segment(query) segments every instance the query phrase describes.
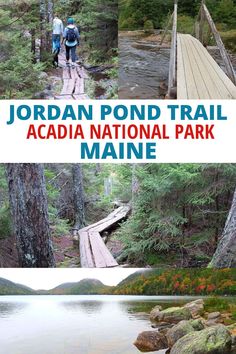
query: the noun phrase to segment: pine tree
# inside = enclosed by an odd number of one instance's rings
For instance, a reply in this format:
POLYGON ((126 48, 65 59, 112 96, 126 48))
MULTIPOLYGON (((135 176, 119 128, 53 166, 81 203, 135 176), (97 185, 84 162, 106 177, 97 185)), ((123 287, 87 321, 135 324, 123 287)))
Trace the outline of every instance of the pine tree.
POLYGON ((72 167, 73 184, 74 198, 75 221, 75 228, 79 230, 80 229, 84 226, 85 226, 85 210, 84 191, 83 182, 82 165, 80 164, 73 164, 72 167))
POLYGON ((47 202, 45 182, 43 170, 43 166, 39 164, 7 164, 7 175, 9 192, 9 196, 13 222, 16 239, 20 265, 22 267, 55 267, 55 262, 53 252, 49 223, 47 202))

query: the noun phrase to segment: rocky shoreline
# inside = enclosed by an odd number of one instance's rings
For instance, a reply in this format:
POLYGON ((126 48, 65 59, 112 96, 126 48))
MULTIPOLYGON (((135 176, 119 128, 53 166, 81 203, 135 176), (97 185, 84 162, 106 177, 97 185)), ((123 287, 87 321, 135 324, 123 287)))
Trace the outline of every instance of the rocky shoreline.
POLYGON ((163 310, 161 306, 154 307, 150 313, 150 319, 153 330, 143 332, 139 334, 134 344, 141 352, 157 352, 161 350, 166 350, 166 353, 175 354, 231 354, 236 353, 236 323, 229 325, 226 324, 231 320, 231 314, 227 313, 213 312, 208 313, 205 309, 205 304, 203 299, 199 299, 186 304, 181 307, 171 307, 163 310))

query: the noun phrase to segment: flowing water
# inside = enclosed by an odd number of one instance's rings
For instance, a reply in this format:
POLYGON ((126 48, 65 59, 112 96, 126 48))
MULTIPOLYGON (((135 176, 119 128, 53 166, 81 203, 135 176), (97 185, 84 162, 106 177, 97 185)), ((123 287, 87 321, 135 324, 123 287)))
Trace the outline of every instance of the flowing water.
MULTIPOLYGON (((164 304, 164 306, 171 306, 179 302, 183 303, 191 300, 191 297, 179 297, 109 296, 0 296, 0 353, 6 354, 127 354, 140 353, 133 344, 139 333, 145 330, 152 330, 148 316, 140 312, 145 311, 149 312, 156 304, 164 304)), ((165 350, 154 353, 164 354, 165 350)))
POLYGON ((145 41, 145 37, 140 35, 136 36, 131 36, 122 34, 119 39, 119 98, 124 99, 152 99, 163 98, 167 92, 167 87, 169 64, 170 49, 166 48, 159 50, 156 43, 145 41))

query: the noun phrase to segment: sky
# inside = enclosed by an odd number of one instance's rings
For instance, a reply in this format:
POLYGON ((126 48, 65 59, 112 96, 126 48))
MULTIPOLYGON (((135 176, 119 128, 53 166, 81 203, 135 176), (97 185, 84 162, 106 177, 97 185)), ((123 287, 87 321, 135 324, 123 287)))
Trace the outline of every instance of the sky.
POLYGON ((88 269, 82 268, 67 268, 63 269, 49 268, 41 268, 37 269, 25 268, 19 268, 15 269, 0 269, 0 277, 7 279, 11 281, 25 285, 31 288, 36 290, 43 289, 48 290, 53 288, 60 284, 67 282, 77 282, 80 280, 87 278, 97 279, 101 281, 106 285, 116 285, 131 274, 137 271, 139 269, 131 268, 133 269, 117 268, 102 269, 92 268, 88 269))

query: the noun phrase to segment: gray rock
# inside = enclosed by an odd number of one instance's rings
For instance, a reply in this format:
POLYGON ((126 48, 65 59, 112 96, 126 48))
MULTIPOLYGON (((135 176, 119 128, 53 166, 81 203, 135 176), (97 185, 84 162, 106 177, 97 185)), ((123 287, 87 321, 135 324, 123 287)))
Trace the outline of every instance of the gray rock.
POLYGON ((181 338, 189 333, 202 330, 204 329, 204 327, 203 323, 199 320, 188 320, 190 321, 182 320, 184 321, 180 321, 177 325, 175 325, 170 329, 168 330, 166 335, 169 347, 171 347, 181 338))
POLYGON ((204 330, 197 332, 190 333, 181 338, 175 343, 170 352, 170 354, 229 354, 231 351, 231 347, 232 341, 231 336, 229 330, 225 326, 221 325, 217 325, 217 326, 204 329, 204 330))
POLYGON ((168 308, 162 311, 156 311, 154 315, 154 312, 150 317, 151 320, 159 323, 162 322, 173 323, 177 323, 183 320, 188 320, 192 318, 192 316, 190 311, 188 308, 180 307, 170 307, 172 308, 168 308))
POLYGON ((208 316, 208 320, 213 320, 217 319, 221 317, 221 313, 219 312, 212 312, 214 313, 209 313, 208 316))
POLYGON ((141 352, 148 352, 157 351, 162 349, 166 349, 168 346, 167 341, 164 334, 162 334, 157 331, 145 331, 141 333, 140 333, 137 338, 134 344, 141 352))
POLYGON ((193 301, 184 305, 184 307, 189 309, 193 317, 194 316, 201 315, 203 313, 204 309, 204 303, 203 299, 200 299, 193 301))
POLYGON ((45 72, 41 72, 39 75, 39 79, 42 80, 44 80, 48 78, 48 74, 45 72))
POLYGON ((204 325, 201 319, 197 319, 195 320, 191 320, 189 321, 191 325, 195 331, 199 331, 204 329, 204 325))
POLYGON ((171 347, 181 338, 190 333, 195 331, 193 327, 191 326, 190 321, 182 320, 184 321, 181 321, 177 324, 167 331, 166 337, 168 342, 168 346, 171 347))
POLYGON ((159 313, 162 309, 162 306, 156 305, 158 306, 156 306, 151 310, 150 315, 150 319, 151 321, 155 321, 155 319, 159 313))

